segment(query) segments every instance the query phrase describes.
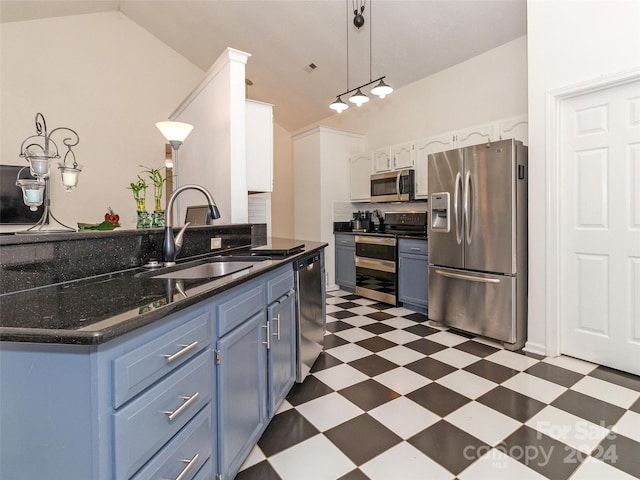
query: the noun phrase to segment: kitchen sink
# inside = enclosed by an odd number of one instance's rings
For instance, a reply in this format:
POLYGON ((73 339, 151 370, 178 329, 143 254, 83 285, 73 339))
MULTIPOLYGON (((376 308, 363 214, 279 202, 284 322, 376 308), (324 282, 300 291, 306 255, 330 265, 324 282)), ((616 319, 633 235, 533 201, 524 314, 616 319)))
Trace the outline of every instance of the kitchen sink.
POLYGON ((226 276, 255 267, 263 262, 270 261, 270 257, 248 256, 223 256, 200 260, 193 261, 168 267, 160 268, 139 273, 135 276, 141 278, 166 279, 204 279, 209 278, 214 279, 226 276))

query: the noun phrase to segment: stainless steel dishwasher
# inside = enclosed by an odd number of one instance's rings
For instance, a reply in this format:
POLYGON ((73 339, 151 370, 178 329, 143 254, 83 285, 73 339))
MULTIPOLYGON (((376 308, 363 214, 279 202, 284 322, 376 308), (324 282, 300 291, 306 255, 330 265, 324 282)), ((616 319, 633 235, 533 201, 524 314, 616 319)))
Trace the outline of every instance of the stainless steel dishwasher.
POLYGON ((296 324, 297 334, 296 351, 297 357, 296 382, 303 382, 318 356, 323 349, 323 342, 324 333, 322 273, 321 258, 320 253, 316 253, 296 261, 293 265, 294 270, 296 293, 296 324))

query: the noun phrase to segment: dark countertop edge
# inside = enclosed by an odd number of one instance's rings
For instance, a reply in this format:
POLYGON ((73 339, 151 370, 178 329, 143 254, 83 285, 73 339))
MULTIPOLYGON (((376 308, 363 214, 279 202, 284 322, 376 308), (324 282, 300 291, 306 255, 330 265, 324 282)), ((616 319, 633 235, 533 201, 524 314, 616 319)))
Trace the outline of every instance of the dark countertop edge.
MULTIPOLYGON (((307 248, 299 253, 282 258, 272 257, 273 264, 249 273, 241 278, 227 280, 213 288, 159 308, 123 322, 115 327, 111 327, 100 331, 89 331, 7 327, 0 327, 0 342, 36 343, 43 344, 100 345, 142 327, 149 325, 170 315, 246 282, 261 275, 304 257, 311 253, 319 251, 329 245, 323 242, 313 242, 315 246, 307 248)), ((131 273, 136 272, 141 268, 134 268, 131 273)))

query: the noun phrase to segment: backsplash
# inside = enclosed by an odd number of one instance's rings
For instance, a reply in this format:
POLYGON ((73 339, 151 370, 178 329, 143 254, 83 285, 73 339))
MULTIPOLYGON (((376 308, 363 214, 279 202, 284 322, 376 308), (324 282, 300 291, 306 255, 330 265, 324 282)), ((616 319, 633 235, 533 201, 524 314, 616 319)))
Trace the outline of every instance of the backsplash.
POLYGON ((396 212, 427 211, 427 200, 419 201, 397 203, 361 203, 339 202, 334 202, 333 207, 333 222, 349 222, 353 217, 353 213, 359 211, 372 211, 376 209, 380 210, 383 214, 386 212, 396 212))
MULTIPOLYGON (((126 230, 106 232, 86 232, 55 234, 9 235, 0 237, 0 294, 8 293, 138 267, 153 258, 160 260, 164 229, 150 229, 146 230, 126 230)), ((231 225, 189 227, 185 233, 183 248, 178 256, 179 260, 211 253, 210 240, 213 236, 221 238, 222 247, 219 252, 240 248, 266 244, 266 225, 239 224, 231 225)))

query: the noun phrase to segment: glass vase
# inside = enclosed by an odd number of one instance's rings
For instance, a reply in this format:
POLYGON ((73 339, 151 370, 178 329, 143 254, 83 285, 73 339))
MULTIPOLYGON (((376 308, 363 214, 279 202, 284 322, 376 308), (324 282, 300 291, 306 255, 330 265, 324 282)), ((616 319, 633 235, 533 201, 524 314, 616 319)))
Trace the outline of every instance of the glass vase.
POLYGON ((165 226, 165 211, 163 210, 154 210, 152 214, 152 227, 155 228, 160 228, 165 226))
POLYGON ((139 229, 144 228, 150 228, 151 226, 151 220, 149 214, 146 210, 137 210, 137 226, 135 226, 139 229))

